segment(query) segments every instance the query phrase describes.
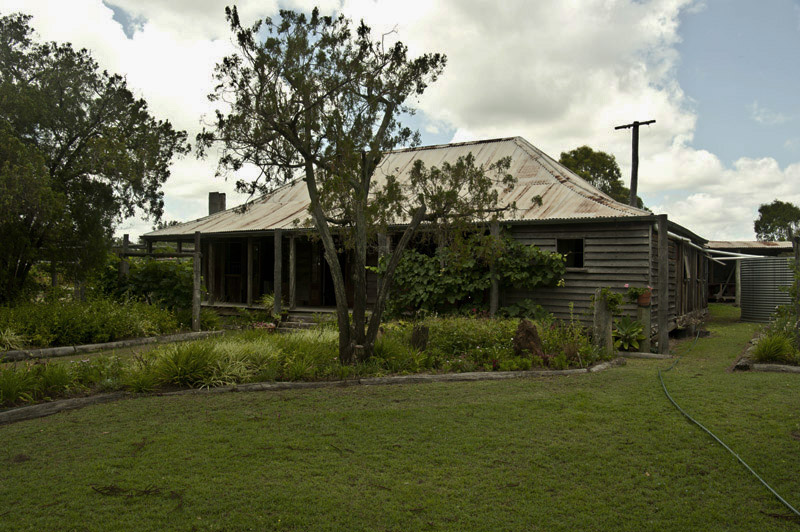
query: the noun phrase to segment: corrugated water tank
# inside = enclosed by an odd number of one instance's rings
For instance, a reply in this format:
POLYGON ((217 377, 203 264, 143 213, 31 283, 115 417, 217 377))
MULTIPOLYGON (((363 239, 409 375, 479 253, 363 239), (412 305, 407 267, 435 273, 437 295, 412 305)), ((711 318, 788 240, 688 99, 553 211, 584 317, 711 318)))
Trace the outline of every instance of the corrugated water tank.
POLYGON ((778 306, 790 303, 791 299, 787 291, 793 280, 793 274, 787 257, 766 257, 755 259, 747 259, 741 260, 741 320, 751 322, 768 322, 778 306))

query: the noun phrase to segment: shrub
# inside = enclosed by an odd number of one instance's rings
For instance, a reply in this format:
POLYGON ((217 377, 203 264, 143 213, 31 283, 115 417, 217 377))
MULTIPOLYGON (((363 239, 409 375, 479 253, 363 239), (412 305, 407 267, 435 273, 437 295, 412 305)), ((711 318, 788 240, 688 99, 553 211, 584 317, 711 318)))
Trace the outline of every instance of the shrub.
POLYGON ((153 369, 158 378, 159 382, 178 386, 199 387, 213 375, 215 358, 215 351, 212 343, 200 341, 175 344, 166 347, 160 351, 154 365, 153 369))
POLYGON ((625 351, 638 350, 640 341, 645 340, 644 328, 644 324, 627 316, 625 316, 620 319, 615 320, 615 326, 613 331, 613 335, 615 339, 614 343, 614 347, 625 351))
POLYGON ((392 373, 414 373, 426 368, 424 363, 426 358, 425 355, 413 348, 405 337, 402 331, 396 330, 388 332, 384 332, 376 342, 374 355, 376 360, 380 362, 381 367, 392 373))
POLYGON ((161 260, 154 258, 129 258, 129 276, 120 278, 119 270, 120 260, 115 254, 109 254, 104 268, 95 282, 105 296, 122 301, 132 299, 146 302, 171 309, 191 308, 193 289, 193 265, 191 259, 175 259, 161 260))
POLYGON ((0 329, 0 351, 5 351, 22 349, 24 346, 24 341, 22 337, 9 327, 0 329))
POLYGON ((460 317, 447 317, 445 318, 429 318, 421 322, 430 329, 427 354, 434 359, 428 362, 434 367, 440 367, 442 361, 465 355, 470 358, 477 366, 492 370, 492 361, 514 356, 512 342, 518 323, 516 319, 476 319, 460 317))
POLYGON ((67 391, 73 379, 66 365, 64 364, 46 362, 48 363, 34 364, 31 368, 30 373, 35 382, 34 389, 34 399, 45 399, 62 395, 67 391))
POLYGON ((122 383, 125 388, 135 393, 147 393, 151 392, 157 388, 159 383, 158 376, 154 370, 154 359, 152 352, 142 356, 137 356, 133 357, 125 369, 122 378, 122 383))
POLYGON ((797 351, 794 347, 790 338, 781 333, 768 333, 759 340, 753 352, 754 359, 759 362, 771 362, 785 364, 800 364, 800 357, 797 351))
POLYGON ((0 369, 0 405, 7 406, 12 406, 24 402, 30 402, 34 400, 35 396, 35 379, 28 370, 27 366, 10 365, 0 369))
POLYGON ((99 356, 91 358, 72 362, 68 365, 72 381, 74 386, 87 389, 109 390, 118 389, 121 384, 124 371, 121 360, 118 357, 99 356))
POLYGON ((534 320, 548 321, 552 320, 552 315, 545 310, 542 306, 537 304, 532 299, 523 299, 513 304, 503 307, 498 310, 498 315, 502 317, 522 318, 526 318, 534 320))
POLYGON ((586 367, 609 355, 603 353, 593 345, 587 331, 582 327, 580 323, 574 320, 565 321, 557 320, 545 325, 540 330, 540 336, 545 357, 542 363, 554 369, 565 369, 569 366, 586 367))
MULTIPOLYGON (((204 331, 211 330, 218 330, 222 328, 222 319, 217 313, 209 309, 201 309, 200 316, 200 329, 204 331)), ((192 325, 192 309, 181 309, 175 311, 176 320, 181 328, 189 329, 192 325)))
POLYGON ((0 329, 12 329, 19 338, 25 337, 27 345, 34 347, 43 347, 107 342, 132 337, 151 336, 175 331, 178 327, 177 320, 171 312, 154 306, 139 302, 126 302, 122 303, 108 299, 95 299, 83 302, 48 301, 0 308, 0 329))

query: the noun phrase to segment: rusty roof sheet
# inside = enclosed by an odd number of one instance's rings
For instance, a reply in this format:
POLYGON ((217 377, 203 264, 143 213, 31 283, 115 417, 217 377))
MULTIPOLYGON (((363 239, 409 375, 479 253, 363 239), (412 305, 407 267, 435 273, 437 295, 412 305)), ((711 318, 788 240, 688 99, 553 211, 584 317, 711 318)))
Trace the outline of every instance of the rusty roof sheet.
MULTIPOLYGON (((504 213, 507 220, 533 220, 613 218, 650 215, 650 212, 620 203, 595 188, 521 137, 507 138, 397 150, 386 154, 374 175, 374 184, 381 185, 387 175, 396 175, 400 184, 408 180, 409 173, 415 161, 420 160, 428 167, 439 166, 444 162, 454 162, 460 157, 472 153, 478 166, 487 166, 504 157, 511 157, 510 173, 518 179, 517 183, 511 191, 499 190, 501 204, 516 202, 517 210, 504 213), (536 197, 541 196, 542 204, 538 205, 536 197)), ((230 233, 294 228, 308 218, 309 196, 303 180, 296 180, 249 203, 247 209, 233 208, 198 219, 148 233, 144 236, 155 239, 192 236, 196 230, 202 233, 230 233)))
POLYGON ((792 250, 792 241, 709 241, 705 246, 711 249, 717 249, 721 250, 728 249, 773 249, 792 250))

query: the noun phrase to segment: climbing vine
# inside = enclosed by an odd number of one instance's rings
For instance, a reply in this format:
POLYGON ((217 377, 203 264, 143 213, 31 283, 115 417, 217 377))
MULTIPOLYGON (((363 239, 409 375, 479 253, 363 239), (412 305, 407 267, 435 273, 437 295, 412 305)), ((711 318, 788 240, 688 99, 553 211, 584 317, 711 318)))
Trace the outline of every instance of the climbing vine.
MULTIPOLYGON (((412 249, 406 251, 397 268, 391 293, 388 309, 392 315, 420 311, 442 311, 457 310, 462 307, 473 309, 484 307, 488 290, 491 286, 493 264, 501 287, 529 290, 541 286, 555 286, 562 282, 565 271, 564 257, 560 254, 541 250, 537 247, 521 244, 508 237, 495 238, 484 234, 472 234, 455 240, 448 247, 441 247, 431 256, 412 249)), ((378 268, 379 272, 385 265, 381 264, 378 268)))

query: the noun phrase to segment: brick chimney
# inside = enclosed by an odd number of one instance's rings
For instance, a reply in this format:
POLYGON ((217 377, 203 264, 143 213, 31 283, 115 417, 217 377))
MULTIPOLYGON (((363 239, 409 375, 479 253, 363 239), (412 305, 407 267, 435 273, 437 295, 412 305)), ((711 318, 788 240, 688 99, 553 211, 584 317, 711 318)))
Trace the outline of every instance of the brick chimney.
POLYGON ((216 213, 222 211, 226 210, 226 194, 218 192, 210 192, 208 199, 208 214, 211 215, 216 213))

